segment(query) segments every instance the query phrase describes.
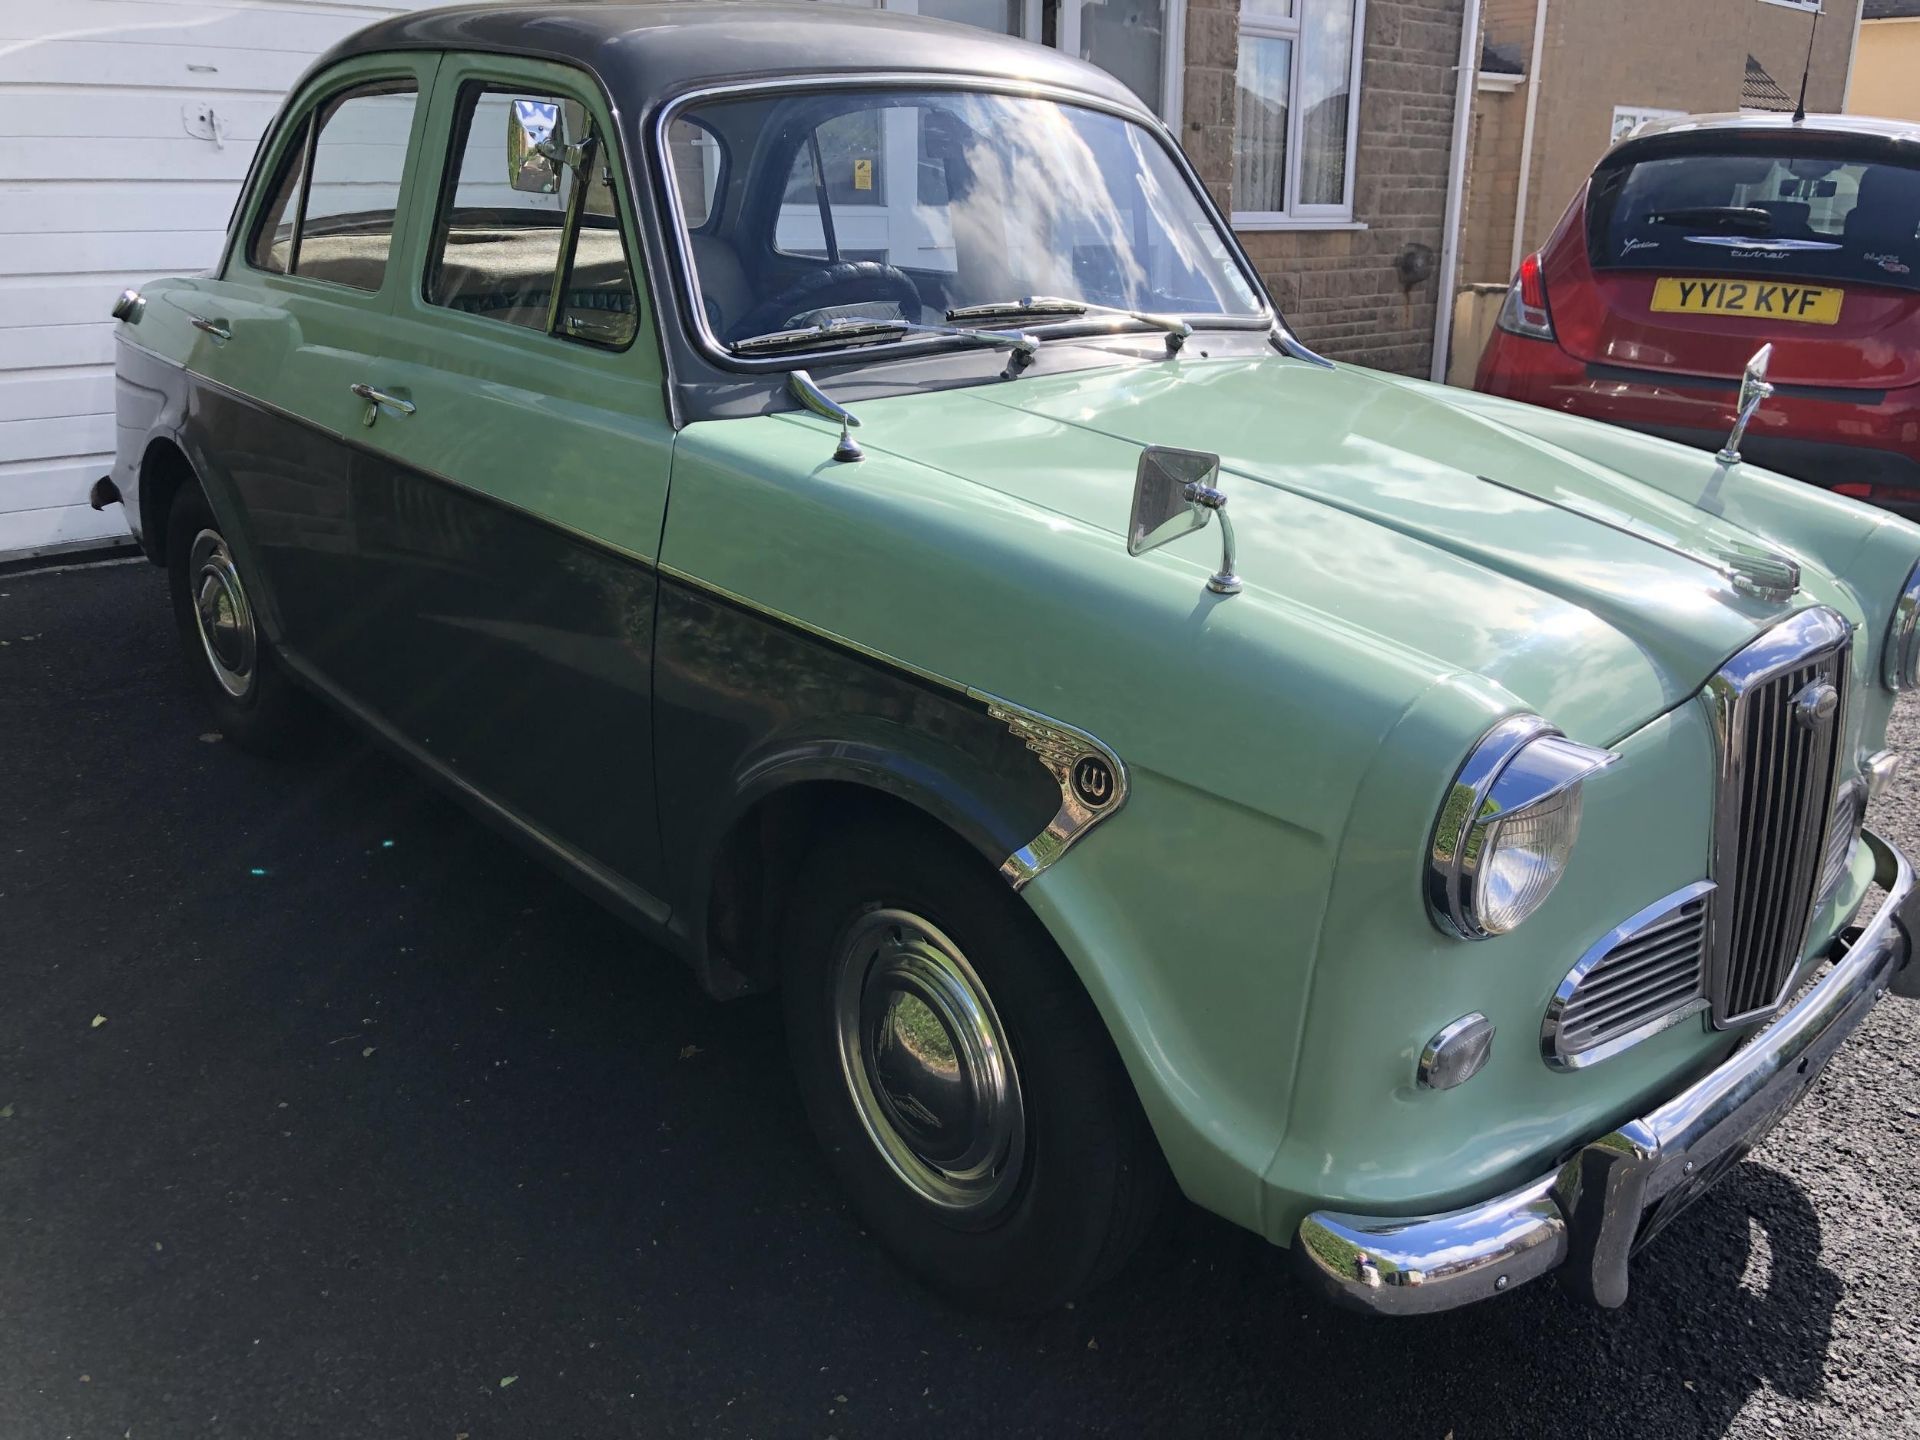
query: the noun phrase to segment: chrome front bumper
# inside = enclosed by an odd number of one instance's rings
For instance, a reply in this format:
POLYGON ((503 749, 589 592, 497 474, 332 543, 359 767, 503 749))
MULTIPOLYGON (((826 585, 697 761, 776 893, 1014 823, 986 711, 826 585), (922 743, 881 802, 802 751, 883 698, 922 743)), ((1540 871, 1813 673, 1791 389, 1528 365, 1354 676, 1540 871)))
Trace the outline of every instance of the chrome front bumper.
POLYGON ((1627 1298, 1629 1259, 1653 1235, 1751 1149, 1809 1089, 1833 1054, 1862 1022, 1885 990, 1920 998, 1920 959, 1915 959, 1920 907, 1913 869, 1896 849, 1870 832, 1863 835, 1888 900, 1863 932, 1834 942, 1832 967, 1799 1000, 1723 1064, 1653 1111, 1584 1146, 1557 1171, 1486 1203, 1423 1217, 1375 1217, 1319 1211, 1302 1221, 1292 1252, 1308 1280, 1338 1304, 1384 1314, 1416 1314, 1444 1310, 1492 1296, 1560 1267, 1567 1286, 1603 1306, 1616 1307, 1627 1298))

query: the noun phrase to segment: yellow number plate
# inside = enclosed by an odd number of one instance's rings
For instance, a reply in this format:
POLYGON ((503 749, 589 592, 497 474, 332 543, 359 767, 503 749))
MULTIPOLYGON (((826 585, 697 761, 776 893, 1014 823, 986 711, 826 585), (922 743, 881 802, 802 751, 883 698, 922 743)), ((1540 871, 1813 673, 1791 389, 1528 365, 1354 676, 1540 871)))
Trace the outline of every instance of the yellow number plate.
POLYGON ((1659 277, 1656 282, 1650 309, 1657 312, 1725 315, 1829 325, 1838 323, 1844 295, 1842 288, 1775 282, 1659 277))

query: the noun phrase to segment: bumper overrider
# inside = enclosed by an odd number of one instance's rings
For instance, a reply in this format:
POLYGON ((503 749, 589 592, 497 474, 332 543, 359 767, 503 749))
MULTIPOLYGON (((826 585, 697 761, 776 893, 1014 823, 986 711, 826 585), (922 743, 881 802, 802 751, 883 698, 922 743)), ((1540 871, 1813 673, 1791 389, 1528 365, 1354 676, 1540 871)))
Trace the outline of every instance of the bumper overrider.
POLYGON ((1495 1199, 1441 1214, 1415 1217, 1378 1217, 1319 1211, 1302 1221, 1292 1252, 1309 1280, 1338 1304, 1384 1314, 1426 1314, 1485 1299, 1559 1268, 1564 1285, 1605 1307, 1626 1301, 1631 1256, 1760 1141, 1803 1096, 1885 991, 1920 998, 1920 962, 1915 956, 1920 910, 1914 872, 1901 852, 1870 832, 1863 835, 1888 900, 1865 929, 1838 937, 1829 954, 1833 966, 1788 1009, 1721 1065, 1657 1108, 1584 1146, 1556 1171, 1495 1199))

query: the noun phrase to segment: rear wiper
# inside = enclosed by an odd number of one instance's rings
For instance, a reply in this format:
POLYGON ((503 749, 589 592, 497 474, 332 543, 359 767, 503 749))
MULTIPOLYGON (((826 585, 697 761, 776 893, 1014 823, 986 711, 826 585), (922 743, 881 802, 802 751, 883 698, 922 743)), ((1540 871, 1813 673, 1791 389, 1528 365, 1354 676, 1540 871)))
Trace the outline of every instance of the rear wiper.
POLYGON ((842 320, 772 332, 732 342, 728 348, 737 354, 766 353, 923 335, 954 339, 973 346, 1013 350, 1008 372, 1019 373, 1038 350, 1038 340, 1022 331, 978 329, 895 320, 842 320))
POLYGON ((1193 332, 1191 324, 1178 316, 1109 306, 1059 297, 1035 296, 1012 301, 962 307, 948 310, 945 317, 950 321, 968 321, 995 318, 1022 319, 1072 319, 1090 315, 1130 320, 1165 332, 1168 355, 1176 354, 1193 332))
POLYGON ((1680 226, 1713 225, 1757 236, 1770 235, 1774 229, 1774 216, 1766 210, 1757 207, 1728 205, 1680 207, 1647 215, 1646 223, 1680 226))

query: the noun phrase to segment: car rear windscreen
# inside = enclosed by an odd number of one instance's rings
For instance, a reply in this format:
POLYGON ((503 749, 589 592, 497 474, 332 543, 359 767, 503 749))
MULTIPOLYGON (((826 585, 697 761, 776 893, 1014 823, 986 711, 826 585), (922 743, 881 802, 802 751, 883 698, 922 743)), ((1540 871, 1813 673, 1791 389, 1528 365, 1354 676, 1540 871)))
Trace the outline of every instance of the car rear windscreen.
POLYGON ((1736 153, 1695 152, 1634 161, 1632 153, 1602 165, 1594 178, 1587 209, 1589 261, 1595 269, 1752 271, 1770 276, 1846 281, 1920 290, 1920 169, 1876 160, 1848 159, 1836 154, 1745 149, 1736 153))

